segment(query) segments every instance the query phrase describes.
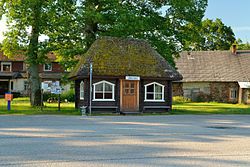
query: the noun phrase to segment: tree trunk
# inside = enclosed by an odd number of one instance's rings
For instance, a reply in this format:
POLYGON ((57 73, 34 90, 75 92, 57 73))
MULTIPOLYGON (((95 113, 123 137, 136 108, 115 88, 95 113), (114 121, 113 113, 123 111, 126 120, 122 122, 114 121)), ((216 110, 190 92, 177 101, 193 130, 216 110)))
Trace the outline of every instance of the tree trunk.
POLYGON ((29 74, 29 79, 31 88, 31 92, 30 101, 32 106, 41 106, 42 102, 41 101, 41 84, 39 76, 39 64, 40 62, 38 60, 38 47, 39 43, 38 40, 40 32, 40 25, 42 1, 38 0, 37 0, 33 7, 33 18, 31 26, 32 27, 29 44, 27 56, 27 61, 29 65, 29 70, 28 68, 29 74))
POLYGON ((29 82, 31 87, 30 102, 32 106, 41 106, 42 102, 41 104, 41 85, 39 75, 39 71, 38 64, 32 64, 31 66, 30 64, 29 71, 30 76, 29 81, 31 82, 29 82))

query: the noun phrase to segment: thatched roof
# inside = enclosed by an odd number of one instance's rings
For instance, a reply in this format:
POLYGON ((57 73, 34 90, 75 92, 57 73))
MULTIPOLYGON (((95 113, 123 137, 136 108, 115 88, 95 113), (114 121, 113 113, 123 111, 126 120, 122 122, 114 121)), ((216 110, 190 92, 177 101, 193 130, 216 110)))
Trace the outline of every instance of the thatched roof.
POLYGON ((241 81, 243 82, 250 81, 250 67, 249 69, 250 61, 250 51, 237 51, 237 54, 232 54, 231 51, 198 51, 188 52, 186 51, 181 53, 179 58, 176 61, 176 66, 178 70, 183 76, 183 82, 234 82, 241 81))
POLYGON ((183 78, 174 68, 169 65, 167 61, 148 44, 145 40, 141 40, 128 38, 103 37, 96 40, 92 45, 88 51, 82 57, 76 67, 72 72, 70 76, 72 79, 88 77, 89 73, 89 60, 92 60, 93 68, 93 76, 118 76, 134 75, 142 77, 156 77, 163 78, 167 80, 179 80, 183 78))

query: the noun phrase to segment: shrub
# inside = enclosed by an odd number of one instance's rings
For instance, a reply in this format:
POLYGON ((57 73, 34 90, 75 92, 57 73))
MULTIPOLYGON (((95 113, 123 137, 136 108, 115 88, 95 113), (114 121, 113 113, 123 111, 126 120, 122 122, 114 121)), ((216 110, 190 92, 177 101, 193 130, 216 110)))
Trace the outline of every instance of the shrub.
POLYGON ((61 101, 63 101, 67 100, 69 102, 74 102, 75 100, 75 93, 73 89, 70 90, 66 92, 63 92, 61 95, 61 101))
MULTIPOLYGON (((74 90, 70 90, 66 92, 63 92, 60 96, 61 103, 62 102, 66 101, 69 102, 74 102, 75 100, 75 95, 74 90)), ((58 96, 57 94, 53 94, 49 92, 44 92, 43 97, 43 101, 52 102, 57 102, 58 100, 58 96)))
POLYGON ((173 98, 173 102, 176 103, 182 103, 191 102, 191 100, 192 99, 181 96, 174 96, 173 98))
POLYGON ((195 101, 198 102, 207 102, 211 101, 211 96, 202 92, 200 92, 197 96, 195 101))
POLYGON ((50 93, 51 92, 44 92, 43 95, 43 101, 46 101, 53 100, 53 102, 58 100, 58 95, 50 93))

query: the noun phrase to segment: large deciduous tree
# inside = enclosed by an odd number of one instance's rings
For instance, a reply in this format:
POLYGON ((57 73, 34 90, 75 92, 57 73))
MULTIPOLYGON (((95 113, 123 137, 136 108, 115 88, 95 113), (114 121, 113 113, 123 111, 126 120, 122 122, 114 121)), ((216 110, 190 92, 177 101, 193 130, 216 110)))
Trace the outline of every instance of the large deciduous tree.
POLYGON ((225 25, 220 19, 216 19, 215 21, 209 19, 205 19, 202 23, 201 26, 195 26, 191 24, 187 25, 187 28, 192 30, 196 30, 196 34, 194 39, 193 37, 193 40, 186 41, 185 45, 186 49, 195 50, 228 50, 236 39, 233 31, 230 27, 225 25))
POLYGON ((59 37, 55 36, 51 37, 51 42, 56 43, 61 43, 58 48, 58 52, 64 56, 65 64, 69 63, 69 55, 74 56, 68 50, 72 50, 72 48, 78 49, 78 51, 82 52, 86 51, 97 37, 102 36, 132 37, 136 38, 145 39, 150 42, 153 47, 172 64, 174 65, 173 55, 178 55, 187 40, 192 40, 193 36, 188 33, 185 25, 191 24, 199 26, 207 5, 207 0, 130 0, 79 0, 77 14, 75 18, 78 24, 72 28, 70 33, 73 38, 71 38, 71 42, 67 43, 62 42, 59 37))
POLYGON ((72 14, 74 12, 73 8, 75 8, 76 2, 73 0, 8 0, 0 0, 0 16, 5 15, 7 22, 9 30, 5 34, 5 38, 2 49, 7 56, 11 56, 19 52, 26 55, 26 60, 28 67, 29 78, 31 89, 31 95, 30 100, 32 106, 37 106, 41 105, 41 86, 39 76, 38 65, 45 62, 47 53, 51 50, 54 50, 48 44, 48 40, 39 41, 39 36, 50 34, 47 32, 53 32, 53 28, 57 25, 57 20, 53 19, 53 15, 61 15, 66 14, 64 18, 64 22, 60 21, 60 26, 65 26, 69 24, 67 20, 71 20, 72 14))

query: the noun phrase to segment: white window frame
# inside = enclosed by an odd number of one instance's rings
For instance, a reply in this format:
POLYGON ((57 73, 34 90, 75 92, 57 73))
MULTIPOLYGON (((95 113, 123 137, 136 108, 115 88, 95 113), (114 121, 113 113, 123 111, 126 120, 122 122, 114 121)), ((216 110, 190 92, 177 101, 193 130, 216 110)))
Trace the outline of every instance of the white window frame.
POLYGON ((237 96, 238 92, 237 89, 233 88, 231 88, 230 91, 230 99, 234 100, 237 99, 238 95, 237 96), (233 93, 232 94, 233 90, 235 94, 235 97, 232 97, 233 93))
POLYGON ((80 86, 80 100, 84 100, 84 83, 85 82, 81 81, 80 86))
POLYGON ((112 83, 104 80, 93 84, 93 100, 91 101, 115 101, 115 84, 112 83), (103 99, 98 99, 97 100, 95 96, 96 90, 95 92, 96 86, 97 85, 99 84, 103 84, 103 99), (106 97, 104 96, 105 90, 105 84, 108 84, 112 86, 112 99, 104 99, 106 97))
POLYGON ((43 65, 43 70, 46 71, 52 71, 52 64, 53 63, 47 63, 43 65), (50 69, 45 69, 46 64, 47 65, 50 65, 51 67, 50 69))
POLYGON ((164 92, 165 86, 161 84, 156 82, 154 82, 144 85, 145 91, 144 101, 147 102, 165 102, 164 97, 164 92), (155 85, 161 86, 162 88, 162 99, 160 100, 155 100, 155 96, 156 94, 155 89, 155 85), (147 99, 147 87, 151 85, 154 85, 153 99, 147 99))
POLYGON ((8 72, 12 72, 12 63, 10 62, 1 62, 1 70, 2 72, 6 72, 7 71, 3 71, 3 65, 10 65, 10 71, 8 72))

